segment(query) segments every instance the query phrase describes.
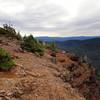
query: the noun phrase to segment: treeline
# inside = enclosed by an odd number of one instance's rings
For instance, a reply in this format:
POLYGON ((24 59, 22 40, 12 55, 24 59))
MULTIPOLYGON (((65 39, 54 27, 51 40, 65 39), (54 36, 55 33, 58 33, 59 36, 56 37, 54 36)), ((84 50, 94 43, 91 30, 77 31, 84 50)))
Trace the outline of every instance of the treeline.
POLYGON ((3 25, 2 29, 0 26, 0 36, 2 36, 2 35, 7 37, 13 39, 21 40, 22 38, 20 34, 20 32, 16 32, 16 30, 11 26, 7 24, 3 24, 3 25))

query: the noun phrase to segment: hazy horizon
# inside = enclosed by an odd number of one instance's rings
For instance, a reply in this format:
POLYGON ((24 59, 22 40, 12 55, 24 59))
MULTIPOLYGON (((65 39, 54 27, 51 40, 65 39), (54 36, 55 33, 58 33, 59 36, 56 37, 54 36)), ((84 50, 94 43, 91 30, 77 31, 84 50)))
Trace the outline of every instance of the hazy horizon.
POLYGON ((36 37, 39 36, 58 37, 62 37, 81 36, 100 36, 100 13, 99 15, 100 7, 100 1, 98 0, 0 0, 0 26, 3 24, 7 23, 8 24, 12 24, 16 29, 22 33, 22 35, 28 34, 32 34, 36 37))

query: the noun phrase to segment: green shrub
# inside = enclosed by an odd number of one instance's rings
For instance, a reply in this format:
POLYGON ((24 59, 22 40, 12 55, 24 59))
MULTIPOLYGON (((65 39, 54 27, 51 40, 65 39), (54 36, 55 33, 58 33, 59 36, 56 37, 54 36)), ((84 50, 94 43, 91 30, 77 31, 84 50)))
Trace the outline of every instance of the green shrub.
POLYGON ((14 66, 15 63, 14 62, 11 57, 9 53, 7 53, 4 49, 0 48, 0 69, 4 70, 8 70, 13 66, 14 66))
POLYGON ((3 24, 3 28, 9 33, 6 35, 13 37, 17 36, 16 35, 16 32, 14 28, 9 25, 5 24, 3 24))
POLYGON ((22 37, 20 33, 19 32, 15 34, 17 35, 15 36, 17 40, 22 40, 22 37))
POLYGON ((46 48, 51 50, 52 51, 56 52, 57 50, 55 42, 50 42, 52 43, 47 43, 46 46, 46 48))
POLYGON ((21 48, 30 52, 37 53, 41 55, 45 54, 44 53, 44 46, 41 44, 43 43, 41 43, 31 35, 29 36, 26 37, 26 35, 23 39, 22 43, 21 44, 21 48))
POLYGON ((4 24, 2 29, 0 26, 0 36, 4 36, 9 37, 12 39, 22 40, 22 37, 19 32, 16 32, 16 31, 13 27, 6 24, 4 24))
POLYGON ((99 83, 100 81, 100 71, 97 71, 96 74, 96 79, 99 83))
POLYGON ((0 27, 0 36, 3 35, 7 35, 7 31, 3 28, 0 27))

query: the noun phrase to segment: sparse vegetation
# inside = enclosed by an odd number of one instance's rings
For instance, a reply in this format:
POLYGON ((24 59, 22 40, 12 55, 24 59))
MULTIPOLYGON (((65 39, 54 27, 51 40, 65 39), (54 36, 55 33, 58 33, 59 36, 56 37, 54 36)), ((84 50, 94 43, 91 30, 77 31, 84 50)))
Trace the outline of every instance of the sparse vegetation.
POLYGON ((5 49, 0 48, 0 69, 5 70, 9 70, 13 65, 14 67, 15 62, 12 60, 11 55, 4 50, 5 49))
POLYGON ((57 50, 55 42, 50 42, 52 43, 47 43, 46 46, 46 48, 52 50, 52 51, 56 51, 57 50))
POLYGON ((84 55, 80 57, 81 64, 82 63, 90 63, 91 62, 87 55, 84 55))
POLYGON ((22 40, 22 37, 19 31, 16 35, 16 39, 18 40, 22 40))
POLYGON ((3 35, 4 35, 11 38, 12 39, 22 40, 22 38, 19 32, 17 33, 15 29, 11 26, 7 24, 4 24, 2 29, 1 27, 0 30, 0 36, 3 35))
POLYGON ((26 50, 30 52, 37 53, 41 56, 44 54, 44 47, 42 43, 41 43, 31 35, 29 36, 25 36, 24 35, 23 40, 21 44, 21 48, 24 50, 26 50))
POLYGON ((96 75, 96 79, 99 83, 100 81, 100 71, 97 71, 96 75))
POLYGON ((16 33, 15 29, 9 25, 5 24, 3 24, 3 28, 8 32, 8 36, 15 37, 16 33))

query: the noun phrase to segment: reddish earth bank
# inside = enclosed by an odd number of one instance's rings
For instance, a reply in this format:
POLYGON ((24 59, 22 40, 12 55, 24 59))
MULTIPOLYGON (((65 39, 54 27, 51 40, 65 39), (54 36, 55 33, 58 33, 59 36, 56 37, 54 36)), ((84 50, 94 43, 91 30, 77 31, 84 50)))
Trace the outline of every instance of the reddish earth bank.
POLYGON ((54 61, 54 59, 51 55, 51 51, 49 50, 45 50, 45 53, 43 57, 38 57, 34 54, 21 50, 19 45, 18 41, 13 41, 6 39, 2 39, 0 43, 0 47, 3 48, 11 54, 13 59, 15 60, 16 64, 9 72, 0 72, 0 100, 99 100, 100 96, 100 84, 96 82, 95 77, 95 69, 90 65, 86 62, 82 62, 79 58, 69 53, 65 53, 61 51, 58 51, 56 54, 56 61, 54 61))

